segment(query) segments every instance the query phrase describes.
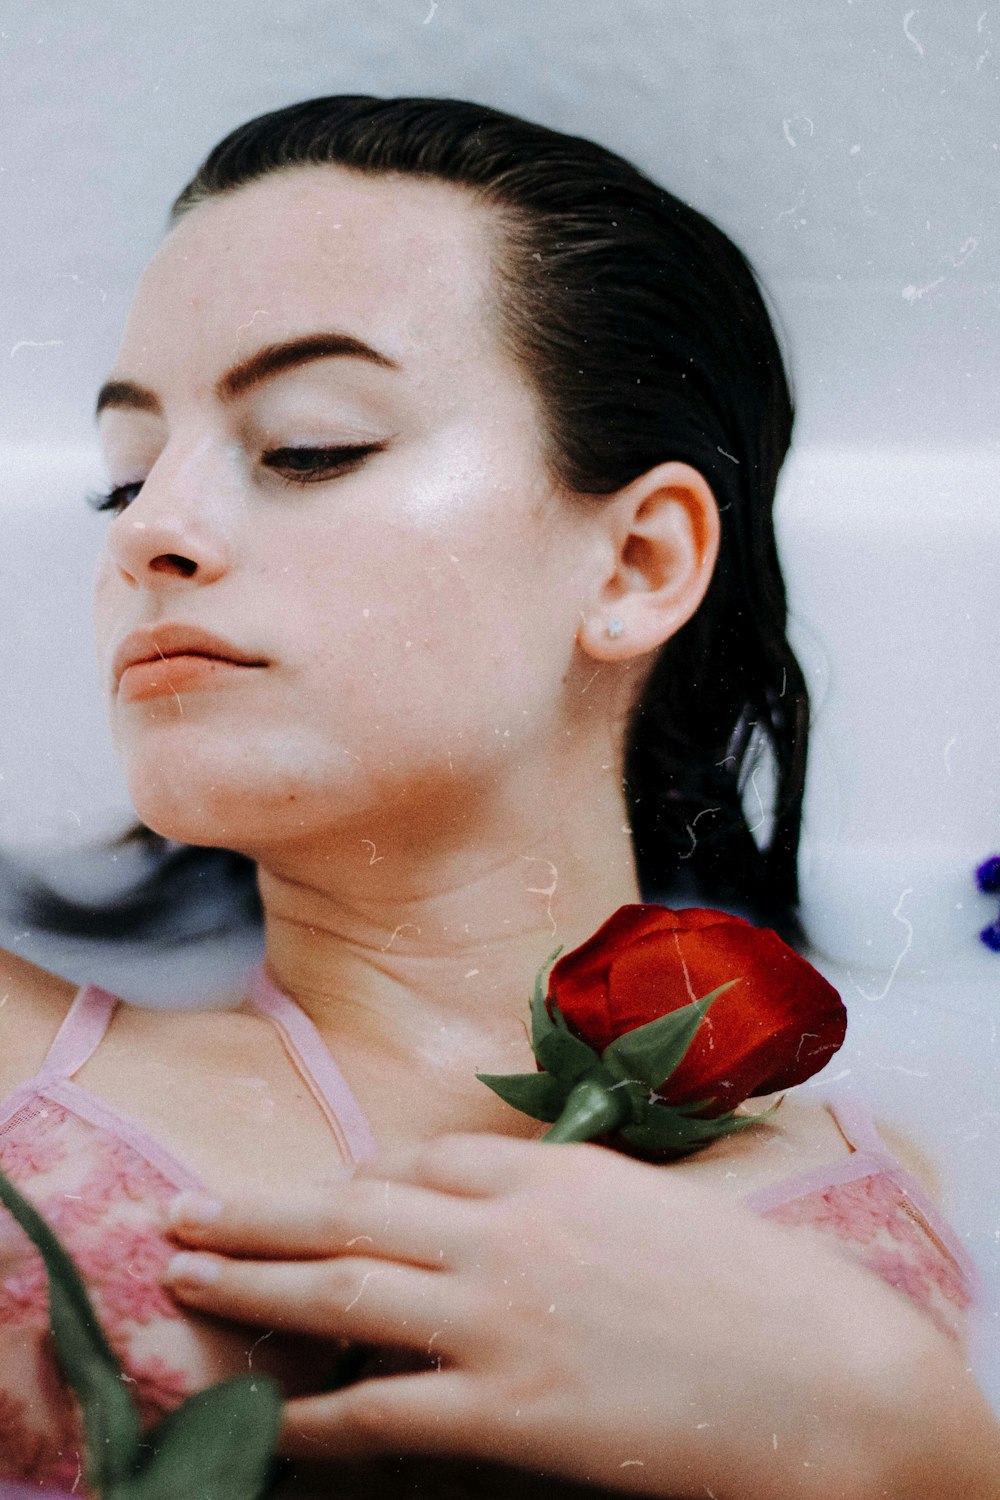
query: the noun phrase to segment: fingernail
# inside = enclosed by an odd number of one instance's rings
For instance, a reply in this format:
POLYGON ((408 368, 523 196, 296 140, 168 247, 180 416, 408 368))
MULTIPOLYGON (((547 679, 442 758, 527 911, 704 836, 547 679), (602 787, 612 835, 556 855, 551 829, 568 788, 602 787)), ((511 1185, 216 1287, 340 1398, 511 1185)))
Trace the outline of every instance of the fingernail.
POLYGON ((182 1282, 195 1287, 211 1286, 218 1280, 220 1272, 220 1262, 214 1257, 191 1252, 180 1252, 173 1256, 166 1268, 164 1279, 172 1283, 182 1282))
POLYGON ((205 1195, 191 1191, 186 1191, 177 1196, 168 1206, 168 1222, 172 1226, 188 1225, 194 1227, 210 1225, 222 1214, 222 1203, 205 1195))

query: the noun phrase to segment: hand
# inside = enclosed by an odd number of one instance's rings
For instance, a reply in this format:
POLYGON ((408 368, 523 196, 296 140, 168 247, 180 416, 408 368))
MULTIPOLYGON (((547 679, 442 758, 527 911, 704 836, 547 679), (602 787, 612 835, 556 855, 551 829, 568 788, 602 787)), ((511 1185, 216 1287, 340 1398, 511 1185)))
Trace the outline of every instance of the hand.
POLYGON ((176 1295, 193 1308, 282 1329, 415 1351, 441 1366, 288 1402, 281 1447, 287 1455, 333 1460, 408 1452, 462 1455, 558 1472, 566 1477, 645 1494, 772 1500, 787 1497, 939 1496, 962 1474, 965 1496, 992 1494, 995 1430, 958 1357, 909 1302, 823 1244, 818 1236, 769 1224, 682 1176, 591 1146, 549 1146, 482 1135, 448 1137, 369 1162, 348 1181, 277 1203, 228 1205, 210 1222, 198 1223, 187 1198, 177 1204, 175 1233, 185 1244, 220 1253, 180 1256, 169 1279, 176 1295))

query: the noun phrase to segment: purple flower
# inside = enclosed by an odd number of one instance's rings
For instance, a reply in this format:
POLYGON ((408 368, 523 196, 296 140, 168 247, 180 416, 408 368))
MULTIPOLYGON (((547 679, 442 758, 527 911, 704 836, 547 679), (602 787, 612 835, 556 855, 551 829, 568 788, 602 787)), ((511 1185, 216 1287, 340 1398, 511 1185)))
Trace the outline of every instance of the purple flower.
POLYGON ((982 942, 993 951, 1000 952, 1000 917, 997 920, 982 930, 979 935, 982 942))
POLYGON ((995 855, 984 861, 976 870, 976 879, 978 887, 983 893, 990 894, 1000 893, 1000 855, 995 855))

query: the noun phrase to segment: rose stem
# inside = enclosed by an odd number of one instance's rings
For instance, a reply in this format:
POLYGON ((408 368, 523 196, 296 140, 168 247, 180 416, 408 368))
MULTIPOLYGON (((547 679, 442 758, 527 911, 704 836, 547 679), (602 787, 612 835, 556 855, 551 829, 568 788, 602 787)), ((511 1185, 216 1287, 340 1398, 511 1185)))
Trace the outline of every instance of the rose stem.
POLYGON ((583 1078, 572 1088, 559 1119, 541 1139, 551 1143, 582 1142, 614 1129, 627 1122, 630 1113, 628 1100, 624 1089, 609 1090, 606 1084, 594 1078, 583 1078))

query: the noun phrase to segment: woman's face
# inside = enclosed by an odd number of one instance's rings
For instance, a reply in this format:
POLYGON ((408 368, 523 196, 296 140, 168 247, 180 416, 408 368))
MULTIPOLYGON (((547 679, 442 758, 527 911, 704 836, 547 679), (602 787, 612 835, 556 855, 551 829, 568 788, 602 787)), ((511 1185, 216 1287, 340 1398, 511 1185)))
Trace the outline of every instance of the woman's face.
POLYGON ((287 171, 193 209, 171 233, 141 280, 99 419, 116 506, 96 582, 95 625, 112 726, 139 815, 168 837, 256 851, 338 825, 364 830, 455 807, 472 789, 535 774, 541 758, 557 756, 573 718, 575 637, 596 550, 585 507, 557 491, 545 468, 536 399, 498 340, 490 271, 493 227, 486 209, 450 185, 399 177, 368 177, 326 167, 287 171))

